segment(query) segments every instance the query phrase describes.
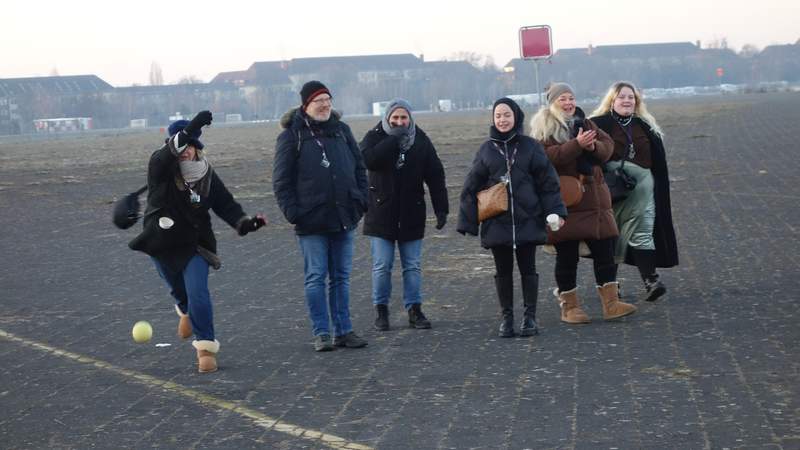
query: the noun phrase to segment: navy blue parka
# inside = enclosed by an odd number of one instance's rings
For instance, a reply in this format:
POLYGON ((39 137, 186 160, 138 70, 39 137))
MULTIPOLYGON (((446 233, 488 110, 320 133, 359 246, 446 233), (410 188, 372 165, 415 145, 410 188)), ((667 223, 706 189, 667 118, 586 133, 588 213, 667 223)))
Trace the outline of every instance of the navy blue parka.
POLYGON ((273 170, 273 189, 278 205, 288 222, 295 225, 297 235, 319 234, 355 229, 367 208, 367 181, 366 170, 357 144, 348 125, 341 121, 338 113, 333 110, 328 121, 315 122, 298 107, 287 112, 281 119, 281 126, 285 129, 278 135, 273 170), (330 165, 323 165, 323 149, 330 165))

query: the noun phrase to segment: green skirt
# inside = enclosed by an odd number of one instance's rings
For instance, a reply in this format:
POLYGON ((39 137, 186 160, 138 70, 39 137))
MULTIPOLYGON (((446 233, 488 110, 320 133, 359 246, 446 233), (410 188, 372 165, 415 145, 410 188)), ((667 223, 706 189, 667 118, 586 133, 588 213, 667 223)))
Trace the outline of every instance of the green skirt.
MULTIPOLYGON (((627 173, 636 179, 637 183, 634 189, 625 200, 613 204, 614 215, 620 232, 615 251, 615 259, 617 263, 623 263, 628 246, 644 250, 654 250, 655 246, 653 238, 653 232, 655 217, 654 180, 651 171, 626 160, 624 169, 627 173)), ((621 161, 611 161, 607 163, 609 171, 621 166, 621 161)))

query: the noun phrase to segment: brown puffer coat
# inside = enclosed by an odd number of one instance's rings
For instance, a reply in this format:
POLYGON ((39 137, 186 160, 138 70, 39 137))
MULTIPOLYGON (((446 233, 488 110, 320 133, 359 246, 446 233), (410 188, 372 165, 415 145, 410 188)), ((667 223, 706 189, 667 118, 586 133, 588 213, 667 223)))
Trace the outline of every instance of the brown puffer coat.
POLYGON ((577 240, 594 240, 615 237, 619 234, 614 217, 609 190, 604 180, 602 166, 612 155, 614 147, 612 138, 588 119, 584 123, 584 129, 597 131, 597 138, 594 152, 585 152, 575 138, 560 144, 551 137, 543 143, 545 152, 555 168, 559 176, 566 175, 579 177, 577 160, 583 153, 590 155, 591 166, 592 175, 584 175, 584 191, 581 202, 568 208, 568 216, 565 220, 565 225, 556 232, 548 230, 548 244, 577 240))

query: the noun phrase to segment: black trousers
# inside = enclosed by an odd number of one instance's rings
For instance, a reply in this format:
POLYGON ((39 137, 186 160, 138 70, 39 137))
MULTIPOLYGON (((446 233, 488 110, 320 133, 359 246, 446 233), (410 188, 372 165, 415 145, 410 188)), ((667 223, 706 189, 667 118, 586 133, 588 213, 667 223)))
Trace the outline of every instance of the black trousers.
MULTIPOLYGON (((511 246, 492 247, 491 249, 496 268, 497 277, 513 276, 513 267, 514 251, 511 246)), ((518 245, 516 251, 516 255, 518 267, 521 276, 532 275, 536 273, 535 264, 535 257, 536 245, 531 244, 525 245, 518 245)))
MULTIPOLYGON (((574 289, 577 284, 577 270, 579 259, 579 241, 567 241, 556 244, 557 253, 555 269, 555 277, 559 291, 568 291, 574 289)), ((616 266, 614 258, 615 237, 601 240, 589 240, 585 241, 592 254, 595 279, 598 286, 616 280, 616 266)))

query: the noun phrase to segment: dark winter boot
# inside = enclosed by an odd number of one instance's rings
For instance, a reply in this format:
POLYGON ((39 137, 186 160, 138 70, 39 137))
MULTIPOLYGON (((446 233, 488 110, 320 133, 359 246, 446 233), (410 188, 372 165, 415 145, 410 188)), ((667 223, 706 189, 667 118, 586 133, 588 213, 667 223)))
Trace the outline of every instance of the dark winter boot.
POLYGON ((660 280, 656 270, 656 254, 655 250, 649 250, 633 249, 634 253, 634 260, 640 273, 641 278, 644 282, 646 291, 646 295, 644 299, 647 301, 655 301, 666 293, 666 288, 660 280))
POLYGON ((374 323, 374 326, 377 331, 385 331, 389 330, 389 317, 388 306, 384 304, 375 305, 377 316, 374 323))
POLYGON ((520 327, 520 336, 524 337, 538 335, 538 326, 535 320, 538 297, 538 274, 524 275, 521 280, 524 305, 524 317, 520 327))
POLYGON ((658 274, 656 274, 651 276, 644 280, 645 287, 646 291, 646 295, 645 300, 652 302, 657 300, 665 294, 667 290, 665 285, 659 280, 658 274))
POLYGON ((499 328, 498 335, 505 338, 513 337, 515 335, 513 327, 513 276, 510 275, 506 276, 495 276, 495 282, 502 315, 502 321, 499 328))
POLYGON ((421 310, 421 305, 417 303, 412 305, 408 310, 408 315, 409 325, 411 328, 422 329, 431 329, 431 323, 425 316, 421 310))

